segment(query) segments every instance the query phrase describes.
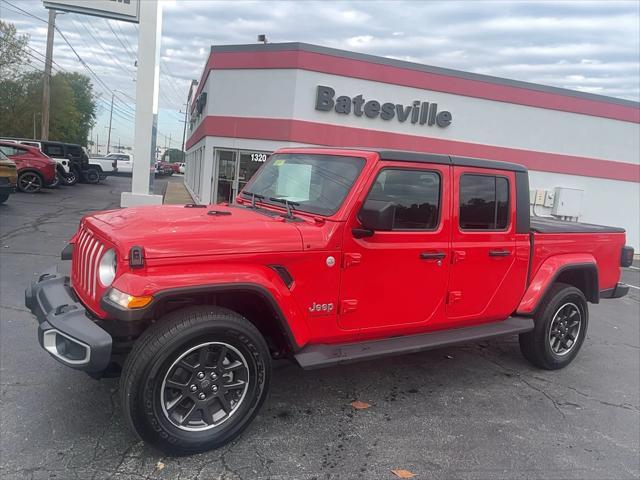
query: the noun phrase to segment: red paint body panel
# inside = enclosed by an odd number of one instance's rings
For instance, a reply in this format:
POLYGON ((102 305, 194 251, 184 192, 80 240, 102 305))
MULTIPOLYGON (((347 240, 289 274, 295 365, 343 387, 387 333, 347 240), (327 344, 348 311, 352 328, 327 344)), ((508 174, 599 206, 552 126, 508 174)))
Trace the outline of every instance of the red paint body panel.
POLYGON ((534 233, 533 237, 534 249, 532 257, 530 280, 529 286, 517 309, 519 314, 529 314, 534 310, 550 283, 554 278, 559 269, 569 265, 591 264, 596 266, 598 273, 598 282, 600 291, 614 287, 620 279, 620 253, 625 243, 625 235, 621 233, 576 233, 544 234, 534 233))
MULTIPOLYGON (((620 253, 625 241, 624 233, 534 234, 516 232, 516 188, 514 171, 388 160, 381 161, 376 152, 335 149, 283 149, 278 152, 355 156, 366 159, 361 172, 337 213, 325 217, 297 211, 295 222, 239 206, 211 205, 204 208, 186 208, 182 206, 149 206, 102 212, 85 217, 74 239, 72 283, 81 301, 98 317, 107 318, 99 303, 106 289, 96 279, 96 263, 103 250, 116 248, 119 266, 113 287, 137 297, 191 287, 235 286, 239 290, 255 287, 271 297, 284 315, 296 345, 350 342, 461 327, 502 320, 515 313, 531 314, 558 270, 567 265, 593 264, 598 268, 600 289, 613 288, 620 276, 620 253), (440 180, 440 215, 434 230, 377 231, 370 237, 356 238, 351 229, 362 227, 357 216, 380 171, 388 168, 435 172, 440 180), (509 222, 505 231, 465 231, 459 228, 459 179, 464 173, 502 176, 509 182, 509 222), (132 246, 144 247, 145 266, 134 270, 128 267, 128 253, 132 246), (285 267, 294 280, 289 288, 273 268, 274 264, 285 267), (424 253, 444 253, 442 262, 420 257, 424 253), (488 255, 495 249, 509 252, 500 258, 488 255), (228 215, 209 215, 211 209, 228 215), (535 249, 530 252, 531 238, 535 249)), ((284 206, 262 205, 271 212, 285 213, 284 206)), ((247 205, 248 200, 238 197, 238 203, 247 205)))

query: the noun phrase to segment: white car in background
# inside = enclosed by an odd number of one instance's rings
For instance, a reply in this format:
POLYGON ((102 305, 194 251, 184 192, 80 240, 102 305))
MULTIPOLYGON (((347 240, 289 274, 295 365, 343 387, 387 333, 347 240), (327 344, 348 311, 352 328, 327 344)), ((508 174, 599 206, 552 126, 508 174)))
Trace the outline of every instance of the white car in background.
POLYGON ((131 154, 121 153, 110 153, 103 158, 116 161, 117 172, 122 173, 131 174, 133 165, 133 157, 131 154))
POLYGON ((184 174, 185 174, 186 163, 180 163, 179 166, 179 173, 184 174))

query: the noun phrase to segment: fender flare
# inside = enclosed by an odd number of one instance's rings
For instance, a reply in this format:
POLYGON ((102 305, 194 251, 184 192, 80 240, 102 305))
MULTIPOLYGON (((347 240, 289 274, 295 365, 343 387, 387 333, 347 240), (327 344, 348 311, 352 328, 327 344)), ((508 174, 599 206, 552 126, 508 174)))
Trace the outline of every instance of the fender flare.
POLYGON ((135 295, 153 295, 153 301, 144 308, 132 310, 125 309, 115 304, 108 299, 108 292, 102 297, 100 305, 110 318, 127 321, 147 320, 153 318, 156 307, 168 298, 187 294, 210 293, 237 292, 242 291, 260 295, 271 307, 282 330, 294 351, 298 350, 307 343, 310 333, 306 318, 299 308, 286 284, 275 271, 267 267, 259 276, 255 275, 256 271, 252 269, 254 274, 243 278, 236 276, 233 281, 228 281, 232 276, 222 279, 212 279, 202 278, 199 282, 186 285, 181 281, 172 282, 170 277, 164 275, 162 283, 150 282, 158 288, 142 292, 132 284, 144 278, 128 272, 114 281, 113 287, 135 295))
POLYGON ((593 256, 589 254, 567 254, 554 256, 547 258, 538 269, 533 277, 518 306, 516 313, 520 315, 532 315, 547 293, 549 289, 560 275, 565 272, 573 270, 587 270, 592 273, 591 279, 594 284, 591 287, 594 293, 592 297, 587 299, 594 303, 599 303, 599 290, 597 262, 593 256))

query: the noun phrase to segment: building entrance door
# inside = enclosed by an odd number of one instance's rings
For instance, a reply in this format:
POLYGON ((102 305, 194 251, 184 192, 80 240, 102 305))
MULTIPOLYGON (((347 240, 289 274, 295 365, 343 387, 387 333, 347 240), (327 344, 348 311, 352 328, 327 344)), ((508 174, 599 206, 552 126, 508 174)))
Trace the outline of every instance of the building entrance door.
POLYGON ((237 151, 233 150, 216 150, 214 176, 215 180, 214 184, 213 195, 214 203, 232 202, 237 192, 237 151))
POLYGON ((232 203, 237 195, 267 159, 269 154, 265 152, 261 152, 237 150, 216 149, 214 155, 215 160, 213 173, 211 202, 216 203, 227 202, 232 203))

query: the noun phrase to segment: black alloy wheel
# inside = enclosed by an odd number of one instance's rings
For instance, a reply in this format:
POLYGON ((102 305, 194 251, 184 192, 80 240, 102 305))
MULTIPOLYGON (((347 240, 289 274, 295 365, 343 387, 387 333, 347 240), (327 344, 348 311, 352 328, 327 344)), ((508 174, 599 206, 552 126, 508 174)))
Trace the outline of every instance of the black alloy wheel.
POLYGON ((100 179, 100 175, 99 171, 95 168, 89 168, 83 172, 84 174, 84 181, 90 184, 95 184, 99 183, 100 179))
POLYGON ((241 352, 231 345, 221 342, 206 342, 191 348, 180 356, 167 371, 161 389, 161 399, 163 411, 168 420, 178 428, 188 431, 206 430, 220 425, 232 417, 245 399, 249 380, 249 369, 247 361, 241 352))
POLYGON ((223 446, 242 433, 258 412, 267 395, 271 372, 271 356, 266 341, 254 325, 236 312, 221 307, 205 305, 184 308, 170 313, 151 325, 135 343, 124 364, 120 385, 123 414, 132 431, 140 438, 163 452, 174 455, 185 455, 202 452, 223 446))
POLYGON ((545 297, 537 308, 534 317, 534 330, 520 335, 519 340, 521 351, 524 357, 537 367, 549 370, 560 369, 570 364, 579 352, 585 339, 588 325, 588 306, 584 293, 576 287, 561 283, 556 283, 550 287, 545 297))
POLYGON ((72 186, 76 184, 79 180, 79 176, 75 170, 71 168, 70 172, 62 177, 62 184, 66 185, 67 186, 72 186))
POLYGON ((42 189, 43 185, 43 179, 41 175, 36 172, 29 171, 18 174, 18 178, 17 187, 21 192, 33 194, 38 192, 42 189))

